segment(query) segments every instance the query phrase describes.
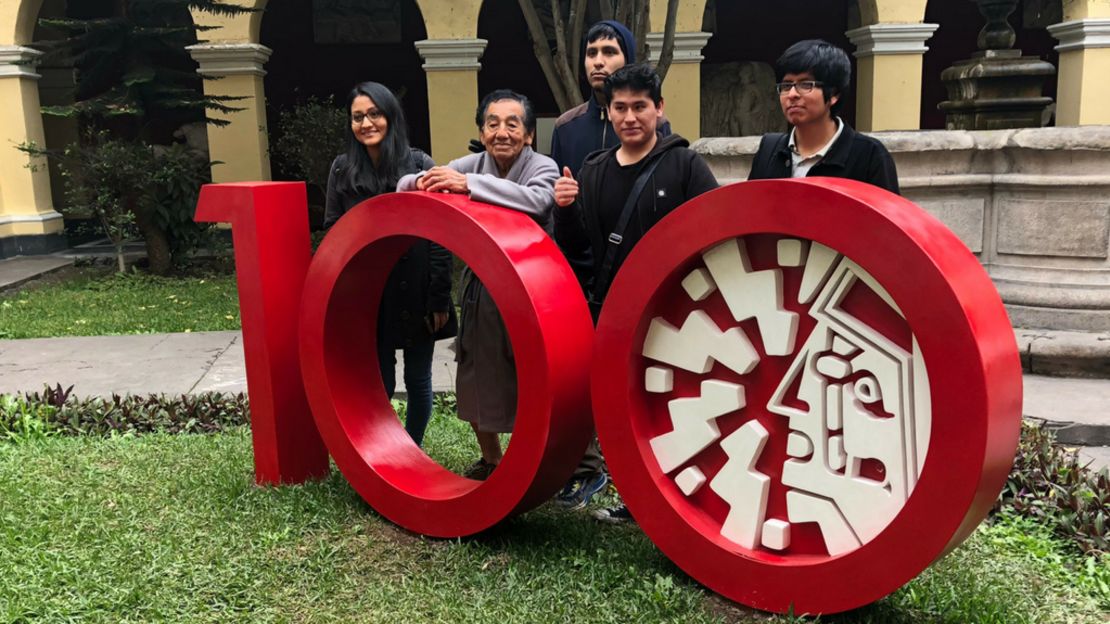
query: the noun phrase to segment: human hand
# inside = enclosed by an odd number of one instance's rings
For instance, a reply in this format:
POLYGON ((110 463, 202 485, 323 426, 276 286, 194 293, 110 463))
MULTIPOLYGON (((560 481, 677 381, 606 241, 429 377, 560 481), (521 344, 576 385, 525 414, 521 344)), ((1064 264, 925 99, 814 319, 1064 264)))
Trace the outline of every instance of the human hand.
POLYGON ((436 333, 437 332, 447 325, 449 318, 449 312, 432 312, 431 329, 431 333, 436 333))
POLYGON ((556 181, 554 187, 554 191, 555 203, 560 207, 566 207, 572 204, 576 200, 579 190, 579 186, 577 181, 573 177, 569 167, 564 166, 563 171, 563 176, 556 181))
POLYGON ((438 166, 429 170, 421 179, 425 188, 420 189, 432 192, 447 192, 465 194, 469 192, 466 175, 444 166, 438 166))

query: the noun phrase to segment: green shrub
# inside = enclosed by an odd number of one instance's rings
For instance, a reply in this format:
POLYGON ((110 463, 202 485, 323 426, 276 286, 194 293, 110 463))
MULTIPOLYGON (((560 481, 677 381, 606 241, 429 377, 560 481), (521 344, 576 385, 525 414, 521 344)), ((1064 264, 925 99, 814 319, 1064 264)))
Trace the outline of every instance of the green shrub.
POLYGON ((1052 527, 1057 534, 1075 541, 1084 552, 1090 554, 1110 554, 1110 540, 1107 536, 1107 524, 1110 519, 1110 475, 1105 467, 1099 473, 1088 470, 1081 464, 1077 451, 1057 446, 1054 434, 1043 425, 1024 424, 1013 468, 996 506, 996 510, 1012 509, 1016 513, 1041 521, 1052 527))
POLYGON ((307 187, 309 202, 313 207, 313 221, 322 221, 323 207, 331 164, 336 156, 344 150, 346 134, 349 127, 348 113, 332 100, 309 97, 304 102, 279 112, 277 118, 270 147, 275 171, 281 179, 304 181, 307 187))
POLYGON ((169 397, 165 395, 131 395, 77 399, 71 393, 72 387, 65 389, 58 385, 40 392, 0 396, 0 436, 18 441, 57 435, 73 436, 78 435, 103 436, 154 433, 217 433, 231 428, 249 424, 249 408, 246 394, 229 395, 214 393, 169 397))

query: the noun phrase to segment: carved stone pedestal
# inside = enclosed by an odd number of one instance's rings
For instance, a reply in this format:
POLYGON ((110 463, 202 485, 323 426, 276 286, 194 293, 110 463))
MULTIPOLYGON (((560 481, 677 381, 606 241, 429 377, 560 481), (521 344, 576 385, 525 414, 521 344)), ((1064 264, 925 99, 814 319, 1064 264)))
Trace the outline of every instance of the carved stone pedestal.
POLYGON ((947 88, 949 99, 939 104, 939 110, 946 112, 946 127, 950 130, 986 130, 1037 127, 1043 126, 1045 109, 1053 102, 1052 98, 1042 95, 1043 82, 1057 72, 1052 65, 1035 57, 1022 56, 1021 50, 986 50, 975 53, 971 59, 959 62, 941 73, 941 77, 947 88))

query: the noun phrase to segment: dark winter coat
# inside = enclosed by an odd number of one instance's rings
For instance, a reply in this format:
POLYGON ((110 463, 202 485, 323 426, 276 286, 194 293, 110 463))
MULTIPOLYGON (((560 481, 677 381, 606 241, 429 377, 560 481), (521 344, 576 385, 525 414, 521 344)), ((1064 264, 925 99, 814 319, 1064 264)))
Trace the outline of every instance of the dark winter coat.
MULTIPOLYGON (((698 154, 689 148, 689 142, 680 136, 673 134, 659 139, 655 147, 641 162, 641 168, 656 159, 662 159, 637 200, 634 213, 625 230, 613 264, 612 274, 616 274, 628 254, 649 229, 673 210, 690 199, 719 186, 707 165, 698 154)), ((588 296, 599 304, 605 293, 594 293, 595 284, 611 281, 612 276, 602 275, 602 262, 611 232, 603 232, 597 212, 598 199, 601 195, 603 164, 606 160, 615 160, 618 146, 591 154, 584 163, 579 176, 579 193, 576 202, 564 208, 556 208, 555 230, 556 240, 576 272, 588 296)))
MULTIPOLYGON (((845 123, 842 134, 830 148, 825 157, 808 171, 807 177, 824 176, 852 179, 874 185, 896 193, 900 193, 895 162, 882 143, 875 139, 857 132, 845 123)), ((792 177, 792 153, 789 147, 789 133, 771 133, 763 136, 749 175, 748 180, 787 178, 792 177)))
MULTIPOLYGON (((425 341, 451 337, 457 324, 451 298, 451 285, 453 262, 450 252, 441 246, 425 239, 416 243, 401 256, 386 282, 378 319, 378 340, 395 348, 410 347, 425 341), (428 321, 433 312, 449 312, 451 318, 446 331, 442 330, 433 337, 428 328, 428 321)), ((337 174, 345 168, 347 155, 340 155, 332 163, 328 182, 324 226, 329 227, 351 208, 371 197, 349 192, 345 194, 338 189, 337 174)), ((402 175, 429 169, 435 165, 428 155, 414 148, 400 171, 402 175)))
MULTIPOLYGON (((561 173, 564 166, 569 166, 576 178, 584 161, 588 155, 595 151, 619 145, 619 138, 614 130, 608 117, 606 108, 598 103, 594 94, 587 101, 567 111, 556 120, 551 143, 551 156, 555 161, 561 173)), ((636 42, 634 36, 624 25, 612 20, 602 21, 615 29, 619 36, 618 41, 625 57, 626 65, 635 63, 636 55, 636 42)), ((671 133, 670 124, 664 118, 657 131, 665 136, 671 133)), ((585 60, 585 48, 587 44, 583 39, 580 58, 585 60)))

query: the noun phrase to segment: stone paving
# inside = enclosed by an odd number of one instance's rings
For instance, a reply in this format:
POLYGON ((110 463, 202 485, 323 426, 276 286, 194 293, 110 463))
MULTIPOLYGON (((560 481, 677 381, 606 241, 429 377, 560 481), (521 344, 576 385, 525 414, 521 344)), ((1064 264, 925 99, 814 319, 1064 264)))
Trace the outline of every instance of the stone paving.
MULTIPOLYGON (((0 392, 39 391, 46 384, 73 385, 77 396, 104 396, 113 394, 247 392, 242 342, 240 331, 146 335, 0 340, 0 392)), ((1047 376, 1027 373, 1024 377, 1024 417, 1044 421, 1057 430, 1058 439, 1065 444, 1082 448, 1080 453, 1097 467, 1110 466, 1110 379, 1047 376)), ((1014 330, 1027 371, 1097 375, 1110 371, 1110 335, 1020 330, 1014 330)), ((73 256, 55 255, 0 260, 0 291, 18 286, 34 278, 73 265, 73 256)), ((437 392, 454 391, 455 365, 450 341, 438 342, 433 361, 433 390, 437 392)), ((404 396, 403 365, 397 362, 397 396, 404 396)))
MULTIPOLYGON (((0 393, 41 390, 44 384, 74 385, 74 394, 81 396, 132 393, 155 393, 246 392, 246 377, 241 335, 235 331, 123 336, 0 340, 0 393)), ((1060 441, 1065 444, 1084 447, 1084 456, 1094 460, 1097 466, 1110 465, 1110 380, 1059 378, 1027 374, 1024 378, 1024 414, 1026 418, 1044 420, 1057 430, 1060 441)), ((453 391, 455 364, 450 341, 440 341, 437 346, 433 361, 433 388, 436 392, 453 391)), ((398 395, 404 394, 402 363, 397 362, 398 395)))

